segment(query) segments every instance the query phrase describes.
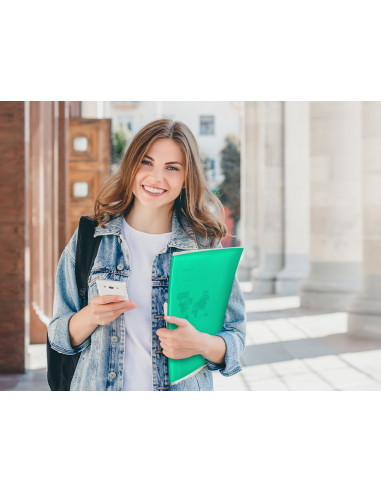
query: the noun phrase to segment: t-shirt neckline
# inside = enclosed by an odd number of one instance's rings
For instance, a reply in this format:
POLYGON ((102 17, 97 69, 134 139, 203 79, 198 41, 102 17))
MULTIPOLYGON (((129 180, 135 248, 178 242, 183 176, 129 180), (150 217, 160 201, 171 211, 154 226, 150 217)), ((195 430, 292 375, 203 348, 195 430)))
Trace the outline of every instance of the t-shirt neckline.
POLYGON ((129 224, 125 218, 123 218, 124 223, 124 227, 125 227, 133 232, 137 234, 148 236, 157 237, 163 237, 171 235, 171 231, 166 233, 157 233, 159 234, 148 233, 141 231, 138 230, 134 228, 129 224))

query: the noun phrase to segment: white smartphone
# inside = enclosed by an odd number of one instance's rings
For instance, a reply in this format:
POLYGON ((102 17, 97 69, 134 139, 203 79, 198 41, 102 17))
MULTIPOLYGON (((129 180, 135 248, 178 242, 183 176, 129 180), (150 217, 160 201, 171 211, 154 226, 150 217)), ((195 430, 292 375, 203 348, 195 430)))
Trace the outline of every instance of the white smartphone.
POLYGON ((125 300, 129 300, 128 296, 126 283, 121 281, 115 281, 98 279, 96 282, 98 288, 98 292, 100 296, 106 295, 110 295, 123 296, 125 300))

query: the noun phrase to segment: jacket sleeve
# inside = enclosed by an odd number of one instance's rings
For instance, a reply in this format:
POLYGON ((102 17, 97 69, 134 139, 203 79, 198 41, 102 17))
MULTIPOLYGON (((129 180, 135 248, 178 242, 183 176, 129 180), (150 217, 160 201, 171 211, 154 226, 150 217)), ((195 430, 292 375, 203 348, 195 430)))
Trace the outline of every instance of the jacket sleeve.
POLYGON ((69 322, 72 316, 78 312, 81 308, 81 301, 78 292, 75 273, 75 257, 78 229, 78 227, 62 253, 57 266, 53 307, 53 316, 48 326, 48 335, 49 341, 53 349, 60 353, 68 355, 73 355, 85 349, 90 343, 90 336, 80 345, 76 347, 72 347, 69 334, 69 322))
MULTIPOLYGON (((220 364, 215 363, 206 359, 207 367, 211 370, 219 370, 222 375, 227 376, 231 376, 242 370, 240 362, 240 358, 246 346, 246 313, 244 297, 238 281, 237 275, 235 275, 226 311, 222 330, 214 336, 220 336, 225 341, 226 349, 224 363, 220 364)), ((222 248, 221 242, 217 247, 222 248)))

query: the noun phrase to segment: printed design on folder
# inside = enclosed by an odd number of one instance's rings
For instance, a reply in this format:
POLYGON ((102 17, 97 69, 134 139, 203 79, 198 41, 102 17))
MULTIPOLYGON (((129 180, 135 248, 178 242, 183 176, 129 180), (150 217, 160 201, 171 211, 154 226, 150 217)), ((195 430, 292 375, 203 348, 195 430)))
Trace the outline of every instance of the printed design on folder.
POLYGON ((178 292, 176 296, 179 303, 179 306, 184 318, 186 318, 191 315, 195 317, 197 313, 204 315, 208 314, 207 313, 207 307, 209 299, 209 294, 207 290, 200 292, 200 295, 195 298, 190 296, 190 292, 186 290, 184 291, 178 292))

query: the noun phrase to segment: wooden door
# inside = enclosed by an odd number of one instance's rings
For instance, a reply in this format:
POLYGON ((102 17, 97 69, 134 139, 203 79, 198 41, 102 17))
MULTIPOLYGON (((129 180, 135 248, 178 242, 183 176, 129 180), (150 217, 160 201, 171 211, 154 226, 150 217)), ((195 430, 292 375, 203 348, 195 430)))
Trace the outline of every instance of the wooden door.
POLYGON ((69 240, 78 225, 81 215, 92 215, 94 212, 94 203, 100 189, 110 175, 111 153, 111 119, 96 119, 70 118, 69 123, 69 210, 70 232, 69 240))

